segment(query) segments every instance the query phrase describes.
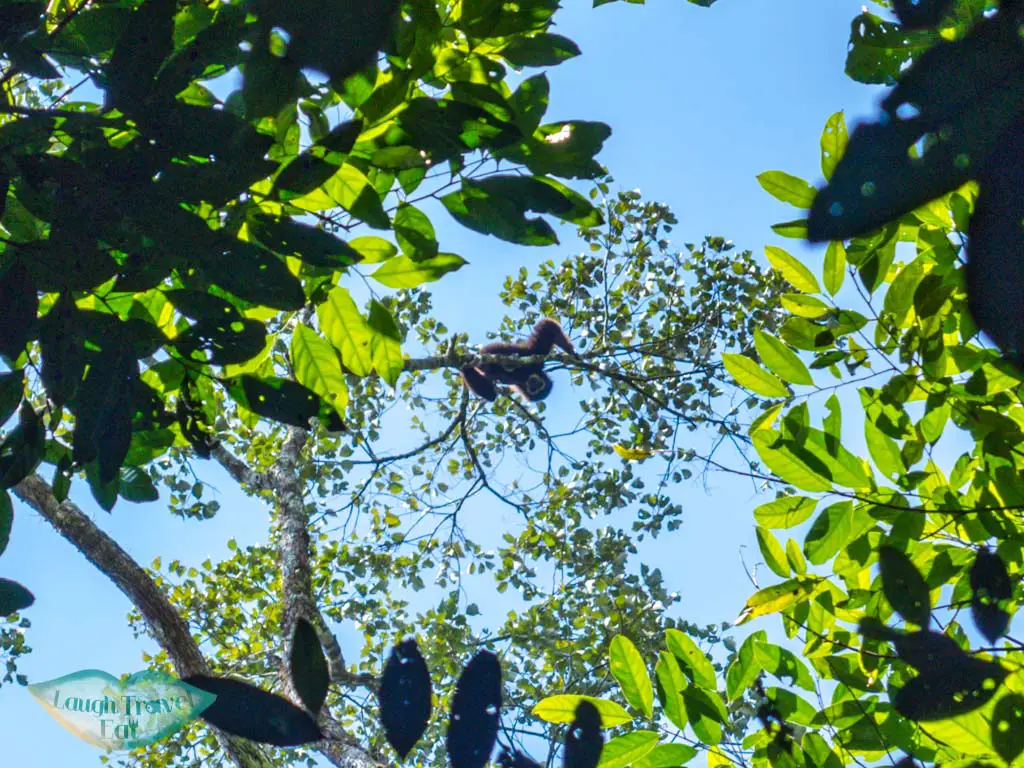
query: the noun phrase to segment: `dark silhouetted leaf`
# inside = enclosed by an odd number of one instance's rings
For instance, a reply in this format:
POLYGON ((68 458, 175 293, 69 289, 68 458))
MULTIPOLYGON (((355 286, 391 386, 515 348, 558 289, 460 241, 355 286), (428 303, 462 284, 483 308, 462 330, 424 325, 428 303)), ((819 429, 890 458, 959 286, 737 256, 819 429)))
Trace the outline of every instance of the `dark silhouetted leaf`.
POLYGON ((942 668, 924 672, 907 682, 896 695, 893 702, 897 712, 910 720, 919 721, 928 721, 944 719, 973 711, 990 700, 1007 674, 1006 670, 997 663, 965 656, 961 659, 942 668))
POLYGON ((381 722, 388 742, 403 760, 425 732, 431 712, 432 686, 429 671, 414 639, 408 639, 396 645, 392 650, 383 672, 378 698, 381 722))
POLYGON ((0 617, 6 616, 22 610, 32 605, 35 599, 31 592, 18 583, 7 579, 0 578, 0 617))
POLYGON ((245 407, 257 414, 281 423, 288 424, 305 429, 309 429, 309 419, 321 413, 321 399, 309 389, 293 381, 275 377, 270 377, 261 379, 250 375, 244 375, 227 381, 229 392, 232 398, 245 407))
POLYGON ((546 66, 553 66, 571 58, 578 56, 581 52, 578 46, 571 40, 560 35, 548 33, 543 33, 529 37, 516 37, 500 51, 500 55, 516 67, 531 66, 535 67, 546 66))
POLYGON ((4 424, 13 415, 22 399, 24 388, 24 369, 19 369, 0 374, 0 425, 4 424))
POLYGON ((290 661, 290 674, 297 693, 314 718, 320 712, 327 694, 330 678, 327 662, 318 636, 313 626, 306 619, 299 617, 295 626, 290 661))
POLYGON ((225 299, 205 291, 179 289, 164 291, 164 295, 179 312, 194 320, 217 320, 229 323, 243 320, 242 315, 236 307, 225 299))
POLYGON ((99 459, 100 482, 105 485, 113 482, 128 451, 131 439, 131 425, 135 412, 135 395, 139 382, 138 363, 132 351, 111 344, 108 349, 91 361, 78 394, 77 420, 73 444, 73 457, 76 464, 84 464, 99 459))
POLYGON ((349 153, 363 129, 363 122, 357 119, 341 122, 315 143, 313 146, 322 148, 327 151, 345 154, 349 153))
POLYGON ((144 135, 177 154, 230 159, 239 154, 239 147, 255 146, 254 129, 245 121, 228 111, 176 102, 171 106, 149 112, 140 112, 135 119, 144 135))
POLYGON ((173 51, 173 19, 176 12, 177 0, 147 0, 142 5, 136 8, 117 42, 106 70, 108 105, 115 105, 124 109, 137 108, 153 88, 153 79, 163 62, 173 51))
POLYGON ((330 269, 342 270, 362 260, 361 254, 339 238, 319 228, 286 219, 278 219, 262 216, 249 224, 250 229, 265 246, 282 255, 294 255, 309 264, 330 269))
POLYGON ((42 460, 45 447, 45 435, 43 423, 28 402, 23 402, 20 410, 18 426, 10 432, 0 446, 0 489, 11 488, 33 472, 42 460))
POLYGON ((263 306, 289 311, 298 310, 305 304, 305 298, 301 283, 288 269, 284 262, 272 253, 257 245, 226 237, 216 239, 217 253, 205 254, 199 265, 206 278, 238 297, 263 306))
POLYGON ((954 639, 944 634, 928 630, 907 633, 887 627, 873 617, 866 617, 860 621, 860 630, 865 637, 892 642, 900 658, 921 672, 927 672, 947 665, 954 666, 969 658, 954 639))
POLYGON ((84 467, 87 481, 94 499, 100 507, 110 513, 118 500, 119 476, 105 483, 100 476, 100 466, 98 460, 87 462, 84 467))
POLYGON ((526 207, 518 201, 495 195, 477 187, 467 180, 462 189, 444 196, 441 201, 456 220, 465 227, 484 234, 494 235, 500 239, 519 244, 540 246, 558 244, 558 238, 551 226, 541 218, 530 218, 525 215, 526 207))
POLYGON ((540 768, 539 764, 519 750, 510 753, 504 746, 496 762, 502 768, 540 768))
POLYGON ((1020 213, 1024 204, 1024 192, 1021 182, 1024 177, 1024 123, 1019 122, 1002 137, 999 146, 991 155, 978 179, 980 189, 969 224, 966 273, 969 311, 977 325, 996 342, 1000 349, 1012 356, 1019 365, 1024 361, 1024 317, 1014 302, 1024 302, 1024 261, 1017 256, 1024 251, 1024 230, 1020 213))
POLYGON ((159 500, 159 492, 146 471, 138 467, 122 467, 120 471, 120 480, 118 490, 119 495, 126 500, 135 503, 153 502, 159 500))
POLYGON ((278 193, 282 200, 288 200, 300 197, 317 189, 338 172, 341 162, 340 156, 327 159, 310 149, 296 157, 284 167, 275 180, 273 190, 278 193))
POLYGON ((854 132, 828 185, 815 196, 808 221, 808 237, 812 242, 856 238, 962 185, 985 165, 988 157, 1002 143, 1004 133, 1018 121, 1024 104, 1024 55, 1013 14, 1002 14, 980 21, 965 38, 954 43, 939 43, 922 55, 883 102, 885 113, 881 123, 860 125, 854 132), (921 158, 910 157, 910 147, 924 140, 928 146, 921 158), (910 104, 919 111, 916 116, 903 119, 899 111, 910 104))
POLYGON ((4 552, 8 545, 13 523, 13 507, 8 492, 4 490, 0 492, 0 555, 4 552))
POLYGON ((23 36, 40 26, 46 6, 46 2, 19 2, 15 1, 0 5, 0 30, 3 30, 4 36, 15 38, 23 36))
POLYGON ((7 263, 0 277, 0 328, 4 329, 0 335, 0 353, 12 360, 21 354, 28 340, 31 329, 36 319, 38 308, 37 288, 31 279, 28 270, 19 258, 7 263))
POLYGON ((307 713, 284 698, 238 680, 200 675, 194 675, 182 679, 188 683, 217 696, 213 704, 201 713, 201 717, 208 723, 229 733, 258 742, 284 747, 300 745, 321 740, 323 736, 314 720, 307 713))
POLYGON ((929 589, 924 579, 910 560, 903 552, 888 546, 880 546, 879 551, 879 562, 884 595, 894 609, 906 620, 922 627, 928 627, 931 611, 929 589))
POLYGON ((74 331, 78 326, 79 313, 70 292, 62 293, 41 324, 40 341, 43 358, 41 377, 50 399, 59 406, 71 401, 77 391, 85 371, 86 360, 83 344, 74 331))
POLYGON ((532 173, 540 175, 547 174, 564 178, 577 178, 594 179, 605 173, 603 167, 594 159, 611 133, 610 127, 602 122, 567 121, 543 125, 538 130, 543 138, 539 140, 532 137, 514 147, 500 150, 497 154, 515 162, 524 163, 532 173))
POLYGON ((893 8, 901 24, 908 29, 917 29, 936 26, 951 9, 953 0, 893 0, 893 8))
POLYGON ((70 489, 72 462, 69 452, 61 457, 55 469, 52 485, 54 496, 58 502, 62 502, 66 500, 70 489))
POLYGON ((1000 556, 986 547, 981 547, 978 551, 970 573, 970 583, 972 590, 971 607, 972 617, 979 631, 991 643, 1007 632, 1011 615, 1000 607, 999 603, 1012 597, 1013 587, 1005 564, 1000 556))
POLYGON ((604 741, 601 729, 601 715, 593 704, 584 700, 577 707, 574 720, 566 734, 564 750, 563 768, 596 768, 600 760, 604 741))
POLYGON ((192 325, 185 331, 176 337, 173 342, 181 354, 188 359, 201 361, 215 365, 241 364, 253 358, 262 351, 266 343, 266 330, 263 324, 255 320, 240 318, 235 320, 203 320, 192 325))
POLYGON ((1010 765, 1024 750, 1024 696, 1018 693, 1011 693, 999 699, 994 708, 991 720, 991 737, 993 745, 1000 756, 1010 765))
POLYGON ((253 47, 243 67, 243 86, 242 91, 245 114, 248 119, 276 116, 288 104, 293 104, 299 95, 300 83, 300 67, 298 61, 291 55, 279 57, 271 53, 269 34, 253 43, 253 47))
POLYGON ((176 406, 176 418, 182 434, 192 447, 195 453, 202 458, 210 458, 211 448, 214 442, 205 425, 205 419, 200 403, 193 401, 191 382, 186 379, 176 406))
POLYGON ((325 0, 298 0, 285 5, 269 4, 262 6, 264 10, 260 20, 270 27, 282 27, 289 35, 287 55, 295 60, 301 68, 311 68, 322 72, 340 85, 341 81, 371 63, 391 30, 392 19, 399 6, 398 0, 352 0, 342 3, 325 0))
POLYGON ((488 651, 480 651, 471 660, 460 677, 451 704, 451 713, 446 739, 447 752, 453 768, 483 768, 488 762, 496 740, 502 702, 502 689, 500 664, 496 655, 488 651))
POLYGON ((7 45, 5 52, 14 67, 25 74, 42 79, 53 79, 61 77, 60 71, 42 55, 32 43, 32 38, 26 37, 7 45))

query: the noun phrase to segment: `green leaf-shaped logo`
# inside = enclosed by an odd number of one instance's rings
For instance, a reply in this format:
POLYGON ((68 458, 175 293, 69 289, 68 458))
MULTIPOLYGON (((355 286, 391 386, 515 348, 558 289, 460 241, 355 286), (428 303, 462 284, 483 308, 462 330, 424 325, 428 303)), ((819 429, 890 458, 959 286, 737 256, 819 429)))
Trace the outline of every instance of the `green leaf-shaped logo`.
POLYGON ((163 673, 148 670, 130 675, 122 682, 108 673, 98 670, 85 670, 50 681, 28 686, 29 691, 60 724, 83 740, 100 747, 115 750, 128 750, 153 743, 176 731, 211 705, 216 696, 163 673))

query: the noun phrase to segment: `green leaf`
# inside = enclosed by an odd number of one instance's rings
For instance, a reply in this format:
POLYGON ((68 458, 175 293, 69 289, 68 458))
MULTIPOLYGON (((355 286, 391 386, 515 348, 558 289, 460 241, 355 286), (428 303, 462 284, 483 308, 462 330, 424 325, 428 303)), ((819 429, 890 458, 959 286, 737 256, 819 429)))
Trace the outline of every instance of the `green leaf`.
POLYGON ((756 530, 758 545, 768 567, 777 575, 783 578, 789 577, 790 569, 785 552, 777 540, 768 529, 758 526, 756 530))
POLYGON ((812 525, 805 539, 804 553, 811 564, 820 565, 830 560, 852 539, 854 512, 853 502, 841 501, 833 504, 822 510, 812 525))
POLYGON ((0 555, 4 552, 8 545, 13 523, 13 507, 8 491, 4 490, 0 492, 0 555))
POLYGON ((292 363, 296 379, 299 383, 320 396, 322 400, 341 414, 348 403, 348 389, 333 346, 309 327, 301 324, 296 327, 292 337, 291 346, 292 363))
POLYGON ((581 54, 579 47, 571 40, 558 34, 541 33, 528 37, 516 36, 504 47, 500 50, 500 55, 516 67, 553 66, 581 54))
POLYGON ((606 742, 600 754, 600 761, 597 768, 623 768, 636 762, 651 752, 659 742, 659 733, 640 729, 614 737, 606 742))
POLYGON ((808 238, 808 219, 799 219, 771 225, 772 231, 782 237, 804 240, 808 238))
POLYGON ((546 75, 540 73, 523 81, 512 95, 509 101, 516 115, 516 122, 525 135, 531 135, 538 127, 548 107, 550 86, 546 75))
POLYGON ((687 683, 675 656, 669 652, 661 651, 655 669, 655 678, 657 685, 657 692, 666 716, 672 724, 681 730, 685 728, 687 722, 683 699, 680 693, 687 683))
POLYGON ((683 766, 698 754, 697 749, 686 744, 676 743, 661 743, 643 757, 633 762, 633 768, 676 768, 683 766))
POLYGON ((436 281, 445 275, 459 269, 468 262, 457 254, 441 253, 433 257, 418 259, 414 259, 405 255, 390 259, 370 275, 379 282, 391 288, 414 288, 426 283, 436 281))
POLYGON ((756 362, 745 356, 732 353, 722 353, 722 359, 727 371, 731 374, 740 386, 757 394, 769 397, 788 397, 790 392, 783 382, 776 377, 759 366, 756 362))
POLYGON ((790 566, 797 575, 802 575, 806 573, 807 565, 805 558, 797 543, 794 539, 788 539, 786 545, 785 550, 787 559, 790 566))
POLYGON ((789 282, 801 292, 811 294, 820 293, 820 287, 812 272, 798 260, 783 249, 773 246, 765 246, 766 257, 773 267, 789 282))
POLYGON ((106 483, 101 479, 99 461, 93 460, 85 464, 86 479, 94 499, 104 511, 111 512, 118 498, 120 475, 116 475, 112 481, 106 483))
POLYGON ((18 583, 7 579, 0 578, 0 617, 5 617, 29 607, 34 603, 35 599, 31 592, 18 583))
POLYGON ((394 218, 394 224, 395 236, 406 255, 417 261, 431 259, 438 255, 438 245, 435 232, 429 218, 417 208, 407 203, 401 203, 398 208, 394 218))
POLYGON ((936 30, 909 30, 896 23, 884 21, 874 14, 865 11, 852 19, 849 50, 845 67, 846 74, 856 81, 867 84, 890 84, 899 78, 907 64, 918 58, 938 41, 936 30))
POLYGON ((752 439, 758 454, 767 467, 784 481, 804 491, 815 492, 832 490, 832 481, 819 470, 810 466, 805 459, 797 455, 782 441, 778 441, 778 434, 770 430, 762 430, 753 435, 752 439))
POLYGON ((732 624, 738 626, 760 616, 780 612, 808 599, 816 590, 820 580, 816 577, 805 576, 789 580, 760 590, 749 598, 740 614, 732 624))
POLYGON ((766 334, 759 330, 755 330, 754 335, 755 346, 762 361, 768 370, 790 383, 804 385, 813 385, 813 380, 806 366, 794 352, 776 337, 766 334))
POLYGON ((753 513, 757 522, 769 528, 776 529, 791 528, 805 521, 813 514, 817 501, 811 498, 799 496, 786 496, 758 506, 753 513))
MULTIPOLYGON (((811 692, 816 692, 815 683, 803 661, 792 652, 774 644, 762 641, 754 645, 754 654, 758 662, 764 670, 782 680, 811 692)), ((806 577, 802 580, 809 586, 820 584, 820 580, 812 577, 806 577)))
POLYGON ((362 264, 379 263, 391 258, 397 254, 398 250, 393 244, 382 238, 375 236, 364 236, 350 240, 349 245, 362 256, 362 264))
POLYGON ((581 701, 588 701, 596 707, 601 716, 601 728, 609 728, 628 723, 633 719, 623 707, 616 702, 589 696, 564 694, 546 697, 536 704, 531 711, 533 715, 549 723, 562 724, 572 723, 575 718, 576 709, 581 701))
POLYGON ((767 635, 762 629, 746 637, 733 661, 729 666, 726 675, 726 688, 728 700, 733 701, 743 695, 754 683, 760 675, 762 668, 755 655, 755 647, 758 643, 766 641, 767 635))
POLYGON ((846 270, 846 250, 841 240, 830 241, 827 247, 824 259, 823 278, 826 289, 830 295, 836 295, 841 288, 844 281, 846 270))
POLYGON ((831 307, 824 302, 814 297, 798 293, 787 293, 780 296, 782 307, 795 316, 813 319, 822 318, 832 312, 831 307))
POLYGON ((790 691, 776 687, 770 687, 765 690, 766 697, 773 702, 778 713, 784 721, 805 727, 811 725, 817 710, 801 697, 790 691))
POLYGON ((326 301, 317 307, 320 328, 331 344, 341 355, 342 363, 355 375, 361 377, 368 375, 373 368, 372 345, 373 334, 355 304, 348 289, 339 286, 329 293, 326 301))
POLYGON ((893 439, 881 431, 870 418, 865 420, 865 437, 870 454, 876 466, 890 479, 902 476, 906 470, 901 455, 899 447, 893 439))
POLYGON ((388 229, 391 225, 381 203, 380 197, 364 173, 352 165, 345 163, 316 190, 290 201, 292 205, 313 212, 323 211, 340 206, 369 226, 376 229, 388 229))
POLYGON ((684 665, 691 671, 694 682, 699 686, 714 689, 716 685, 716 679, 714 669, 704 652, 697 645, 690 636, 676 629, 668 629, 665 633, 667 649, 684 665))
POLYGON ((122 467, 120 471, 120 481, 118 485, 118 494, 127 501, 137 503, 159 501, 159 491, 154 485, 149 475, 144 469, 137 467, 122 467))
POLYGON ((766 191, 778 200, 788 203, 798 208, 806 209, 810 208, 816 192, 815 188, 802 179, 780 171, 768 171, 757 176, 757 180, 766 191))
POLYGON ((644 713, 650 719, 653 714, 653 691, 651 681, 641 656, 632 642, 623 635, 616 635, 612 640, 609 653, 610 671, 619 684, 624 696, 630 705, 644 713))
POLYGON ((826 180, 831 179, 834 170, 845 150, 848 139, 848 135, 843 112, 839 111, 829 117, 820 139, 821 153, 821 170, 826 180))
POLYGON ((374 367, 381 376, 393 388, 404 367, 404 362, 401 349, 401 334, 391 314, 383 304, 375 299, 371 301, 367 324, 373 333, 370 350, 374 367))
POLYGON ((681 692, 687 717, 694 732, 702 742, 711 745, 718 744, 722 738, 722 725, 728 721, 728 714, 717 690, 693 686, 689 686, 681 692))

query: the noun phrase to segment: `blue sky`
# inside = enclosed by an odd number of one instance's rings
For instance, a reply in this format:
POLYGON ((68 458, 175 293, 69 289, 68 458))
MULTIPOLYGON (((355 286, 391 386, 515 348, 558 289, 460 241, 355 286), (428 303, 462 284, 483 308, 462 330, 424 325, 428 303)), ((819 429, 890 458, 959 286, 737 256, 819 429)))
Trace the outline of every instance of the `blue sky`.
MULTIPOLYGON (((796 212, 765 194, 754 177, 763 170, 780 169, 820 183, 818 140, 827 116, 842 108, 850 124, 873 114, 882 90, 853 83, 842 73, 851 21, 862 5, 857 0, 722 0, 708 10, 677 0, 651 0, 643 7, 618 3, 592 10, 586 1, 574 0, 558 15, 558 30, 578 43, 584 55, 549 71, 553 94, 547 120, 583 119, 607 121, 614 131, 599 159, 610 168, 618 184, 670 205, 678 217, 677 242, 700 242, 705 234, 721 235, 761 255, 765 244, 779 245, 820 265, 822 250, 776 237, 769 225, 796 217, 796 212)), ((20 670, 36 683, 90 667, 118 674, 142 669, 141 651, 156 649, 150 640, 133 638, 125 622, 129 601, 29 508, 17 502, 11 547, 0 561, 0 574, 29 585, 38 600, 25 614, 33 622, 28 641, 35 651, 21 661, 20 670)), ((740 564, 741 548, 748 565, 759 561, 750 510, 760 502, 751 486, 712 474, 705 487, 695 482, 674 489, 688 511, 681 529, 643 550, 646 560, 662 567, 669 590, 683 594, 676 615, 701 624, 734 619, 752 588, 740 564)), ((213 463, 197 463, 202 478, 220 491, 221 513, 203 523, 172 518, 160 504, 134 505, 121 501, 110 516, 96 506, 81 482, 76 484, 71 497, 135 558, 146 566, 158 555, 192 564, 227 555, 226 540, 233 535, 242 545, 265 540, 267 514, 257 501, 245 498, 213 463)), ((463 230, 441 210, 430 209, 443 249, 463 255, 471 264, 437 284, 433 301, 438 315, 452 330, 466 330, 476 342, 504 316, 497 294, 506 273, 548 258, 560 259, 578 247, 565 229, 561 247, 528 250, 463 230)), ((22 687, 0 688, 0 714, 6 766, 98 765, 99 751, 59 727, 22 687)), ((347 657, 357 657, 361 641, 355 627, 338 628, 347 657)), ((773 617, 753 624, 777 636, 780 623, 773 617)), ((763 566, 759 572, 767 584, 775 578, 763 566)))

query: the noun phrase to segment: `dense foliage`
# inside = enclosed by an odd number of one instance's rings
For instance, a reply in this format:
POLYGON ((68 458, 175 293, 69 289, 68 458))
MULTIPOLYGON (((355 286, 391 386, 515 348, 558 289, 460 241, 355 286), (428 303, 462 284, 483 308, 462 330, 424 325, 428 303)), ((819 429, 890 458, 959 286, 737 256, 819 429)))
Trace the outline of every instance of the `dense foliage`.
MULTIPOLYGON (((891 2, 902 24, 863 11, 853 22, 846 72, 862 82, 895 84, 883 119, 848 136, 842 112, 830 117, 820 140, 824 191, 780 170, 758 177, 772 195, 810 214, 774 227, 779 236, 831 240, 819 267, 769 245, 770 275, 720 237, 675 253, 664 236, 676 222, 667 208, 609 188, 595 156, 609 128, 580 121, 543 124, 549 85, 541 74, 510 84, 506 67, 550 66, 579 53, 572 41, 548 31, 557 2, 478 0, 367 5, 361 22, 379 38, 340 45, 310 19, 358 11, 312 0, 290 7, 146 3, 2 3, 0 177, 6 192, 0 226, 0 322, 11 329, 0 350, 11 370, 0 378, 0 416, 20 418, 0 448, 2 486, 22 488, 42 460, 55 465, 52 494, 65 499, 71 477, 83 474, 101 506, 155 498, 158 481, 172 488, 171 510, 200 518, 217 513, 190 467, 196 454, 231 465, 250 494, 275 493, 274 540, 198 568, 156 561, 151 572, 219 672, 258 680, 275 675, 289 569, 283 530, 298 518, 308 522, 310 595, 325 620, 357 622, 366 642, 323 707, 378 761, 386 734, 372 715, 377 672, 395 641, 416 633, 427 665, 448 696, 465 662, 484 643, 501 651, 508 708, 501 721, 516 736, 537 728, 554 745, 585 697, 610 731, 599 768, 674 768, 705 754, 708 764, 831 768, 876 760, 1015 765, 1024 751, 1023 644, 1007 634, 1020 594, 1024 373, 979 337, 978 322, 1010 353, 1018 352, 1019 303, 1021 51, 1017 2, 992 13, 982 0, 891 2), (566 319, 582 360, 560 362, 588 395, 564 433, 550 428, 556 414, 503 398, 487 409, 473 404, 456 380, 466 338, 430 317, 430 295, 417 287, 460 268, 462 257, 442 252, 418 200, 430 196, 464 226, 527 246, 558 242, 543 213, 576 224, 591 252, 510 277, 501 298, 526 316, 500 330, 518 336, 542 314, 566 319), (774 486, 777 497, 753 510, 762 557, 780 581, 752 594, 734 624, 780 614, 786 642, 757 630, 741 643, 665 616, 675 599, 657 569, 629 567, 638 542, 679 526, 671 491, 694 459, 774 486), (361 312, 338 278, 354 266, 380 263, 371 277, 398 292, 361 312), (492 499, 517 516, 514 529, 468 534, 463 508, 476 497, 492 499), (522 601, 501 626, 473 625, 487 594, 515 590, 522 601), (420 442, 407 450, 377 449, 398 401, 420 442), (294 449, 300 517, 272 479, 294 449), (222 104, 203 83, 238 66, 244 84, 222 104), (72 103, 75 72, 105 89, 105 104, 72 103), (708 451, 678 447, 678 435, 711 426, 708 451), (724 370, 746 391, 723 414, 724 370), (410 593, 430 589, 436 606, 409 616, 410 593), (716 451, 738 445, 752 463, 729 467, 716 451), (589 199, 557 179, 596 180, 589 199), (524 462, 504 484, 495 473, 505 458, 524 462), (648 489, 639 467, 658 461, 657 488, 648 489), (343 104, 352 118, 331 124, 328 110, 343 104), (519 172, 489 170, 501 158, 519 172), (428 357, 408 359, 414 341, 428 357)), ((194 726, 132 757, 149 766, 219 759, 213 737, 194 726)), ((443 764, 441 723, 429 723, 419 760, 443 764)), ((31 598, 19 585, 0 580, 0 608, 23 608, 31 598)), ((0 494, 0 549, 6 544, 12 505, 0 494)), ((21 634, 6 632, 3 646, 12 673, 21 634)), ((178 664, 165 646, 154 666, 178 664)), ((302 752, 262 758, 288 765, 302 752)))

